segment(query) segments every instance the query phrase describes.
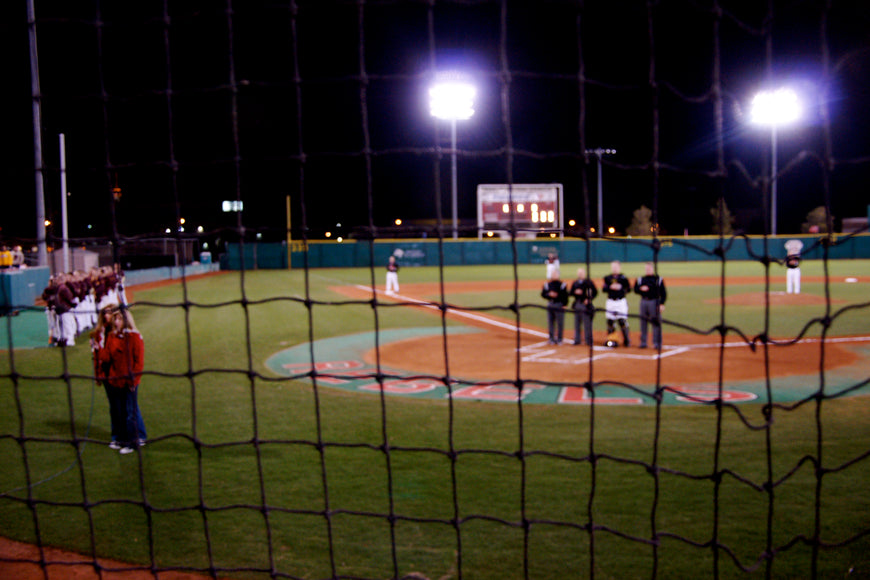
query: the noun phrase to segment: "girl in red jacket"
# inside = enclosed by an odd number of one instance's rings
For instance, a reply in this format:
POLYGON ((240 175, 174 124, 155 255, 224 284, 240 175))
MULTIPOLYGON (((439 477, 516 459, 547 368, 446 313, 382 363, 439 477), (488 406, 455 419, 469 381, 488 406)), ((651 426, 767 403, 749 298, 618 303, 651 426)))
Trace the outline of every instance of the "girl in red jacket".
POLYGON ((145 439, 144 426, 140 429, 140 414, 138 406, 138 387, 144 366, 144 343, 131 314, 126 308, 122 307, 112 314, 112 330, 106 335, 104 347, 99 350, 98 358, 104 373, 103 377, 110 399, 110 409, 113 424, 118 431, 117 435, 121 454, 132 453, 145 439))
MULTIPOLYGON (((95 327, 90 334, 90 344, 92 352, 94 368, 94 378, 97 384, 104 386, 111 410, 113 400, 118 392, 115 387, 110 386, 106 381, 108 362, 104 363, 100 360, 100 353, 105 349, 107 336, 114 327, 113 318, 119 307, 117 304, 111 304, 99 310, 95 327)), ((123 426, 126 422, 126 418, 120 423, 116 422, 115 418, 110 412, 111 424, 111 440, 109 444, 110 449, 119 450, 121 446, 119 435, 123 426)), ((139 437, 139 446, 144 445, 147 435, 141 413, 137 406, 137 425, 139 437)))

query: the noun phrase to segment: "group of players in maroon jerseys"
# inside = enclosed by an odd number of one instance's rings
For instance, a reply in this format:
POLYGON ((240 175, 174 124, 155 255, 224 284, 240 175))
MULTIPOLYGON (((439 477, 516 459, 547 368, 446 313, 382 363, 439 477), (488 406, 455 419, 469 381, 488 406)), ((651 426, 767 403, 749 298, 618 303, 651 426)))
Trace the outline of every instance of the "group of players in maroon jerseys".
POLYGON ((49 332, 49 343, 54 346, 74 346, 76 336, 94 327, 97 320, 97 313, 108 304, 126 303, 123 284, 123 273, 116 267, 105 266, 92 268, 89 272, 81 271, 56 274, 50 277, 48 285, 42 293, 42 298, 45 303, 49 332))

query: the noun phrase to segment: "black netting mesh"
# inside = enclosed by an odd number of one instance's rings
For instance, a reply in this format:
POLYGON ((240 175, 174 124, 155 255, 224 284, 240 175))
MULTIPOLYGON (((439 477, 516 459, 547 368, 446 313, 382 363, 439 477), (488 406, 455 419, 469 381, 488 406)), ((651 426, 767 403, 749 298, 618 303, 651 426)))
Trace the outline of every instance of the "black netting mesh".
MULTIPOLYGON (((3 557, 0 566, 35 561, 47 578, 75 563, 46 549, 56 542, 86 554, 85 563, 103 575, 111 569, 95 558, 111 555, 159 578, 176 569, 224 577, 347 578, 414 577, 497 577, 497 561, 515 562, 507 577, 552 577, 559 564, 540 567, 538 529, 560 530, 548 538, 565 554, 564 575, 609 577, 613 542, 643 563, 636 577, 778 575, 777 561, 796 552, 809 554, 795 577, 829 576, 825 553, 856 553, 836 577, 866 575, 867 519, 848 530, 828 528, 826 509, 866 513, 867 449, 828 461, 825 447, 840 435, 826 425, 826 404, 867 386, 866 368, 835 393, 826 390, 825 340, 818 342, 818 384, 812 395, 793 404, 774 403, 769 373, 767 398, 750 413, 718 397, 700 399, 708 425, 709 466, 696 473, 667 464, 675 420, 661 401, 670 388, 658 379, 653 389, 624 384, 650 403, 641 422, 651 430, 644 451, 623 455, 600 439, 601 409, 592 403, 582 421, 562 427, 570 445, 541 449, 527 426, 541 419, 519 399, 505 428, 515 436, 511 449, 467 447, 469 411, 450 398, 437 410, 447 441, 427 446, 394 443, 390 403, 382 392, 367 435, 345 436, 329 416, 335 406, 353 401, 322 401, 323 382, 346 375, 313 369, 319 317, 325 308, 370 309, 377 347, 384 311, 414 304, 329 298, 311 290, 310 256, 304 253, 302 285, 265 297, 249 295, 247 280, 259 263, 249 250, 264 241, 322 239, 327 231, 373 246, 384 239, 421 236, 438 239, 444 374, 396 377, 381 368, 378 348, 372 381, 429 380, 456 388, 473 384, 452 376, 448 351, 449 305, 443 252, 453 233, 449 200, 451 152, 461 159, 460 190, 470 193, 477 183, 561 182, 566 186, 565 214, 577 219, 561 233, 587 239, 602 234, 594 179, 599 161, 608 172, 607 218, 648 206, 651 237, 606 236, 599 243, 643 245, 657 264, 664 230, 677 236, 668 240, 721 262, 719 286, 726 297, 729 250, 745 244, 770 286, 771 270, 782 262, 776 224, 796 229, 810 209, 822 207, 821 234, 806 243, 825 265, 825 315, 807 322, 804 332, 820 327, 822 339, 840 316, 867 317, 867 303, 839 306, 829 297, 829 252, 852 238, 823 235, 865 192, 870 155, 865 114, 868 10, 858 1, 729 2, 724 0, 631 2, 469 0, 164 2, 37 2, 35 20, 27 24, 38 37, 44 134, 68 133, 71 179, 81 191, 73 241, 128 269, 187 259, 207 238, 215 250, 239 244, 239 285, 216 303, 190 299, 185 268, 173 303, 134 300, 131 308, 178 312, 166 317, 184 337, 186 369, 169 373, 146 365, 145 380, 169 383, 189 396, 184 429, 167 430, 153 423, 150 447, 121 474, 129 493, 114 496, 88 465, 97 458, 84 447, 98 442, 73 399, 92 390, 80 358, 60 348, 37 355, 18 350, 10 321, 1 386, 8 409, 1 429, 4 469, 19 475, 0 497, 10 516, 0 531, 39 544, 39 557, 3 557), (813 89, 809 128, 796 138, 779 135, 779 165, 772 181, 770 139, 746 136, 747 93, 789 75, 813 89), (256 308, 271 303, 303 307, 298 342, 310 341, 310 362, 288 380, 266 372, 250 345, 265 323, 256 308), (424 90, 441 68, 466 61, 481 87, 473 131, 462 126, 455 151, 448 127, 429 118, 424 90), (442 491, 426 516, 403 513, 407 474, 415 465, 443 461, 442 491), (385 503, 377 512, 332 501, 356 480, 360 451, 385 475, 385 503), (720 447, 735 416, 748 437, 762 436, 761 479, 743 475, 720 447), (193 331, 192 318, 225 316, 225 306, 238 308, 224 361, 198 362, 196 342, 226 339, 193 331), (564 472, 569 490, 563 516, 538 517, 534 485, 540 469, 564 472), (643 480, 643 497, 625 499, 623 510, 644 514, 645 530, 600 515, 620 477, 643 480), (34 389, 71 400, 63 437, 33 421, 34 389), (179 479, 196 482, 177 496, 163 489, 177 484, 146 456, 171 451, 178 440, 195 450, 179 479), (776 458, 777 425, 798 414, 812 434, 804 455, 776 458), (103 551, 105 536, 125 532, 100 525, 104 510, 122 510, 136 525, 138 549, 103 551), (238 458, 228 463, 249 473, 250 488, 228 497, 209 462, 227 453, 238 458), (202 385, 217 375, 249 393, 248 409, 214 411, 222 392, 202 385), (745 516, 759 521, 754 554, 737 549, 722 520, 745 516), (703 484, 682 513, 667 512, 662 490, 675 478, 703 484), (202 422, 238 413, 251 419, 220 444, 199 437, 202 422), (466 494, 478 484, 515 498, 511 515, 491 512, 466 494), (261 433, 260 417, 274 411, 309 427, 290 437, 261 433), (309 407, 286 409, 274 389, 299 386, 298 378, 314 384, 309 407), (451 553, 452 567, 435 572, 419 564, 432 541, 451 553), (234 527, 252 518, 261 534, 249 546, 226 545, 234 527), (313 571, 286 557, 288 534, 297 551, 320 550, 323 564, 313 571), (159 547, 167 541, 189 544, 190 562, 167 564, 159 547), (846 477, 854 480, 852 499, 826 497, 826 481, 846 477), (680 518, 702 519, 706 532, 698 538, 674 533, 680 518), (66 446, 72 463, 62 471, 43 457, 51 446, 66 446), (780 489, 808 477, 807 496, 778 501, 780 489), (275 480, 290 476, 307 482, 286 496, 274 493, 275 480), (734 510, 734 486, 754 491, 754 506, 734 510), (723 232, 713 251, 682 234, 723 232), (317 522, 318 534, 298 538, 291 529, 306 517, 317 522), (209 226, 195 235, 177 226, 194 213, 209 226), (273 474, 277 457, 293 448, 291 473, 273 474), (60 485, 77 487, 76 502, 54 499, 60 485), (694 569, 679 568, 681 553, 703 554, 694 569), (222 200, 244 203, 244 212, 221 213, 222 200), (489 541, 500 555, 482 564, 479 554, 489 541), (510 485, 486 479, 502 463, 510 485), (746 242, 748 233, 764 236, 763 252, 746 242), (487 464, 476 484, 466 465, 487 464), (65 513, 71 533, 52 530, 65 513), (771 192, 792 189, 773 208, 771 192), (378 568, 356 551, 377 553, 378 568), (618 156, 593 152, 598 147, 615 147, 618 156), (736 209, 733 232, 724 203, 736 209), (393 225, 396 214, 413 216, 402 226, 393 225), (364 537, 349 543, 349 527, 364 537)), ((761 334, 727 326, 724 301, 717 319, 691 333, 741 339, 761 351, 777 347, 766 319, 761 334)), ((519 390, 534 382, 516 358, 504 372, 506 387, 519 390)), ((462 200, 458 235, 477 237, 471 199, 462 200)), ((569 387, 586 388, 593 402, 603 384, 592 366, 569 387)), ((520 277, 514 244, 527 232, 507 225, 513 250, 515 293, 520 277)), ((60 176, 52 152, 39 172, 50 185, 60 176)), ((723 389, 725 347, 709 351, 723 389)), ((529 318, 524 308, 493 304, 479 310, 511 310, 517 324, 529 318)), ((370 259, 370 289, 381 282, 383 264, 370 259)), ((49 245, 62 239, 56 228, 47 232, 49 245)))

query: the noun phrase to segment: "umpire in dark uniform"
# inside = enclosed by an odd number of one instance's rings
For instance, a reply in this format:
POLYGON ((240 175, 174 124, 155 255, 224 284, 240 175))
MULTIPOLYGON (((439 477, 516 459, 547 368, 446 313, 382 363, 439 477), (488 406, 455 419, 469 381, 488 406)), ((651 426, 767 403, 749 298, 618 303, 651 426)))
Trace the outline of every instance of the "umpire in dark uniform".
POLYGON ((577 278, 573 281, 569 291, 570 295, 574 298, 573 308, 574 312, 574 344, 578 345, 582 344, 580 336, 581 326, 583 326, 585 342, 588 346, 593 344, 592 322, 595 310, 592 301, 597 295, 598 291, 593 281, 587 278, 587 274, 585 268, 580 267, 577 272, 577 278))
POLYGON ((653 263, 646 263, 645 268, 645 275, 636 281, 634 287, 634 292, 641 296, 640 305, 640 348, 647 348, 648 329, 647 324, 652 323, 653 345, 657 350, 661 348, 662 344, 661 314, 664 309, 667 296, 665 284, 662 278, 655 273, 655 267, 653 263))
POLYGON ((540 295, 547 300, 547 311, 549 340, 549 344, 561 344, 563 339, 565 307, 569 302, 567 284, 560 280, 560 274, 558 270, 552 270, 550 274, 548 281, 544 284, 540 295))

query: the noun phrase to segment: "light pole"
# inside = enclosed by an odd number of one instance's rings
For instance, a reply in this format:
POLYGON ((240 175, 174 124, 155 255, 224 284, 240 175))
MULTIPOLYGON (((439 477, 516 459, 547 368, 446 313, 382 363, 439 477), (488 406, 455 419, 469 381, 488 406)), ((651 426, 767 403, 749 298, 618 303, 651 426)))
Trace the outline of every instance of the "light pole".
POLYGON ((48 266, 46 221, 43 164, 41 105, 39 79, 39 73, 34 0, 27 0, 27 15, 30 58, 30 67, 33 138, 34 148, 34 168, 36 202, 37 266, 48 266))
POLYGON ((66 159, 65 134, 59 133, 60 160, 61 198, 62 222, 62 252, 64 272, 71 272, 69 241, 68 235, 67 184, 66 159))
POLYGON ((602 167, 601 159, 603 155, 609 155, 617 153, 615 149, 599 148, 593 149, 588 149, 585 151, 586 155, 593 155, 596 157, 597 171, 597 204, 598 234, 601 238, 604 232, 603 225, 603 190, 602 167))
POLYGON ((475 112, 473 107, 476 91, 475 87, 458 75, 454 74, 439 75, 437 82, 429 89, 430 105, 430 113, 433 117, 450 121, 451 133, 451 195, 452 217, 452 235, 453 239, 458 239, 457 204, 457 154, 456 121, 469 119, 475 112))
POLYGON ((778 88, 780 89, 760 91, 752 100, 751 113, 751 120, 754 124, 771 127, 771 163, 770 188, 771 236, 777 236, 777 128, 782 125, 786 125, 794 122, 801 116, 801 108, 798 96, 793 90, 786 88, 778 88))

